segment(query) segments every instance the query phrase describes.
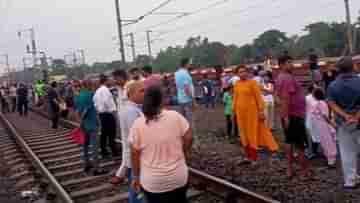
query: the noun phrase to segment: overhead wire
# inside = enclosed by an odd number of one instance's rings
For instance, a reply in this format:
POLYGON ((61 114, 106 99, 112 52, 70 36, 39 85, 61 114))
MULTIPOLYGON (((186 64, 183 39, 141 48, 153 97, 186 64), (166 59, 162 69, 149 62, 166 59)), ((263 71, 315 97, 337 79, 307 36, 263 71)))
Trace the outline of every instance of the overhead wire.
MULTIPOLYGON (((264 5, 262 1, 261 3, 253 5, 251 5, 243 9, 231 11, 230 12, 229 14, 228 11, 226 11, 224 12, 228 15, 226 16, 231 16, 233 15, 245 13, 250 11, 250 10, 264 7, 264 5)), ((204 24, 204 20, 203 20, 196 23, 188 25, 179 26, 171 30, 163 32, 161 32, 155 37, 160 37, 171 33, 178 32, 178 31, 183 29, 186 27, 192 26, 193 27, 197 27, 197 25, 202 25, 204 24)), ((223 16, 225 14, 220 14, 220 15, 209 17, 211 18, 223 16)), ((272 4, 273 3, 278 1, 280 0, 273 0, 272 4)), ((208 18, 205 20, 207 21, 210 19, 208 18)))
POLYGON ((176 0, 167 0, 161 3, 156 7, 147 12, 143 15, 142 16, 142 17, 146 17, 151 15, 157 11, 158 10, 164 7, 170 3, 171 2, 176 0))
MULTIPOLYGON (((247 22, 247 23, 251 23, 252 25, 255 23, 264 22, 262 21, 257 21, 261 18, 266 17, 267 19, 266 23, 270 23, 269 22, 268 20, 270 19, 271 21, 279 19, 280 17, 284 17, 286 13, 293 12, 293 10, 291 9, 297 8, 296 4, 293 8, 292 6, 290 10, 288 8, 286 11, 276 15, 270 16, 265 16, 253 18, 252 20, 248 21, 247 22)), ((211 29, 207 29, 198 33, 199 32, 194 32, 188 36, 192 36, 195 34, 200 35, 204 33, 207 33, 211 31, 218 31, 220 30, 217 25, 217 27, 211 27, 211 29)), ((334 1, 328 1, 323 4, 319 5, 323 8, 332 7, 330 6, 335 6, 338 1, 336 0, 332 0, 334 1)), ((231 27, 243 25, 241 24, 231 24, 231 27)), ((182 29, 178 30, 177 29, 177 33, 182 33, 184 30, 185 29, 181 30, 182 29)), ((167 41, 169 40, 174 41, 173 37, 172 39, 169 38, 163 41, 167 41)), ((249 15, 245 16, 248 17, 249 15)), ((186 31, 188 31, 187 29, 186 31)), ((167 32, 166 34, 168 34, 167 32)), ((183 33, 182 35, 184 35, 183 33)))
POLYGON ((218 6, 222 4, 224 4, 230 1, 231 0, 219 0, 205 7, 200 8, 193 11, 181 14, 177 16, 153 25, 147 27, 141 31, 135 31, 132 33, 136 34, 134 33, 144 32, 163 25, 167 25, 168 24, 179 20, 185 17, 191 16, 199 13, 210 9, 218 6))

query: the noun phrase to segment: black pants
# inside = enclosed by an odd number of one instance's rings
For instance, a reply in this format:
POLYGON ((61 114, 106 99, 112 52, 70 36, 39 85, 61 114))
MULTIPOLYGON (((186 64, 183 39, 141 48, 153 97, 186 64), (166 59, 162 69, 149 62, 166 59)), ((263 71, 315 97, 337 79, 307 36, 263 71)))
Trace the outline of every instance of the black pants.
POLYGON ((6 99, 5 98, 1 98, 1 102, 2 112, 5 113, 10 112, 9 105, 6 99))
POLYGON ((145 191, 144 192, 145 197, 147 201, 147 203, 187 203, 187 198, 186 194, 187 192, 188 186, 184 186, 184 187, 179 188, 172 191, 167 192, 163 193, 153 193, 145 191))
POLYGON ((20 116, 25 115, 25 117, 28 113, 28 101, 26 100, 20 100, 22 99, 18 100, 18 111, 20 115, 20 116))
POLYGON ((104 156, 108 156, 107 145, 111 148, 113 155, 114 156, 118 156, 119 154, 117 150, 115 141, 116 133, 116 121, 114 116, 110 113, 100 113, 99 116, 101 124, 101 131, 100 142, 101 154, 104 158, 104 156))
POLYGON ((16 111, 17 107, 17 101, 16 97, 11 97, 11 101, 12 109, 11 109, 13 113, 16 111))
POLYGON ((233 135, 238 136, 239 132, 238 134, 238 127, 236 119, 233 118, 235 117, 228 115, 226 116, 227 128, 227 135, 229 136, 233 135), (232 134, 233 130, 234 128, 234 134, 232 134))
POLYGON ((52 120, 51 118, 52 122, 52 127, 53 129, 57 129, 58 128, 59 118, 60 117, 59 113, 54 113, 54 115, 52 115, 52 120))

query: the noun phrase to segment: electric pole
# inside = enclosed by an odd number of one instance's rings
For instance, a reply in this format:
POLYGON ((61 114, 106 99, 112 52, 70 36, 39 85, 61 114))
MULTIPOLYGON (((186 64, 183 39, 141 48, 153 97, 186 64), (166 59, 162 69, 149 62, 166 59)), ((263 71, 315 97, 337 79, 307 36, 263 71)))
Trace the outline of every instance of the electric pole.
POLYGON ((75 67, 77 64, 77 56, 75 51, 73 54, 73 66, 75 67))
POLYGON ((80 49, 79 51, 81 55, 82 60, 82 64, 86 64, 85 55, 85 53, 83 49, 80 49))
POLYGON ((130 36, 131 44, 132 52, 133 62, 135 62, 136 58, 135 44, 134 37, 134 33, 130 33, 129 36, 130 36))
POLYGON ((11 78, 10 77, 10 68, 9 59, 9 55, 7 54, 2 55, 6 58, 5 59, 6 70, 8 74, 8 82, 10 83, 11 78))
POLYGON ((37 62, 37 56, 36 58, 37 51, 35 35, 35 31, 34 28, 31 28, 29 29, 18 31, 18 37, 21 38, 21 34, 26 31, 30 32, 31 45, 31 49, 32 49, 30 52, 28 45, 27 48, 27 52, 32 54, 33 58, 33 65, 35 69, 37 62))
POLYGON ((349 0, 344 0, 345 2, 346 17, 347 27, 347 36, 348 40, 349 54, 352 55, 353 55, 354 51, 353 46, 353 36, 351 20, 350 11, 349 0))
POLYGON ((152 57, 152 53, 151 44, 150 33, 153 31, 148 30, 147 32, 146 30, 147 38, 148 50, 148 54, 150 58, 151 62, 152 60, 151 61, 152 57))
POLYGON ((122 61, 124 64, 126 63, 125 52, 124 46, 122 26, 122 22, 120 13, 119 0, 115 0, 116 14, 116 18, 118 26, 118 32, 120 44, 120 48, 119 50, 121 53, 121 57, 122 61))
POLYGON ((23 80, 27 82, 26 73, 27 68, 26 65, 26 58, 24 57, 23 56, 22 60, 24 68, 23 71, 23 80))

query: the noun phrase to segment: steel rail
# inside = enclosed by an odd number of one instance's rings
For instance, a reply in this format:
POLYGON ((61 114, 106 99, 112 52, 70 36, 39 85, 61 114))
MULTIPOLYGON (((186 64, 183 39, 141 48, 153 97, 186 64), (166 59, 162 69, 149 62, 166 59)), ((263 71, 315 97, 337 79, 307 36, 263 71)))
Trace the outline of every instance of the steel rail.
MULTIPOLYGON (((225 180, 211 175, 196 169, 189 167, 189 175, 191 180, 194 185, 199 185, 207 191, 226 199, 230 198, 235 199, 239 199, 243 202, 252 203, 280 203, 280 201, 274 200, 270 198, 256 193, 225 180)), ((69 128, 73 128, 80 127, 78 123, 67 120, 60 119, 62 125, 69 128)), ((34 109, 30 109, 34 112, 42 116, 48 118, 48 115, 44 112, 34 109)))
POLYGON ((15 141, 21 148, 25 153, 25 154, 31 161, 35 168, 37 168, 41 173, 49 182, 51 186, 62 201, 64 203, 74 203, 70 196, 64 189, 51 173, 49 171, 41 161, 31 149, 24 139, 19 135, 17 131, 14 127, 5 117, 3 113, 0 113, 0 119, 4 124, 5 128, 9 131, 10 134, 14 136, 15 140, 15 141))

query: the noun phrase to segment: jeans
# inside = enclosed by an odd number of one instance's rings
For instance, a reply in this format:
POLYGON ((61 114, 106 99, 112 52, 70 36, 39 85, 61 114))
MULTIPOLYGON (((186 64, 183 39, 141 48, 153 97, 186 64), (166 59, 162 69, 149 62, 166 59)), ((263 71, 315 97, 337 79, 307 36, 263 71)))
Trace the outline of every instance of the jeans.
POLYGON ((98 155, 97 136, 97 131, 92 131, 94 132, 84 132, 85 138, 84 143, 81 148, 83 153, 83 155, 82 157, 84 161, 86 166, 92 164, 93 167, 96 168, 98 167, 98 155))
POLYGON ((153 193, 145 191, 144 192, 147 203, 187 203, 187 199, 186 195, 188 187, 189 186, 185 186, 180 188, 179 188, 172 191, 161 193, 153 193))
POLYGON ((193 134, 193 140, 195 147, 200 143, 197 142, 199 142, 196 135, 196 131, 195 124, 193 116, 193 106, 192 102, 187 102, 189 103, 185 103, 179 104, 179 112, 182 116, 186 117, 185 118, 189 123, 191 127, 193 134))
POLYGON ((26 116, 28 112, 28 102, 27 100, 19 99, 18 102, 18 111, 20 115, 20 116, 24 115, 26 116))
POLYGON ((206 96, 206 94, 203 98, 203 101, 206 108, 209 108, 211 106, 213 108, 215 108, 215 97, 211 96, 206 96))
POLYGON ((101 124, 101 133, 100 142, 101 152, 102 156, 106 156, 108 155, 107 146, 109 145, 112 151, 113 155, 113 156, 117 156, 118 154, 115 141, 116 133, 116 120, 113 114, 111 113, 100 113, 99 116, 101 124))
POLYGON ((128 192, 129 196, 128 198, 128 202, 131 203, 142 203, 143 201, 143 199, 138 199, 138 193, 136 193, 133 189, 131 185, 132 183, 132 172, 131 168, 128 168, 127 171, 128 185, 129 183, 128 192))
POLYGON ((356 179, 358 178, 357 171, 357 156, 359 152, 360 146, 360 130, 356 129, 356 124, 354 125, 349 125, 343 124, 338 130, 338 137, 340 152, 343 171, 344 177, 345 186, 352 186, 356 185, 356 179))

